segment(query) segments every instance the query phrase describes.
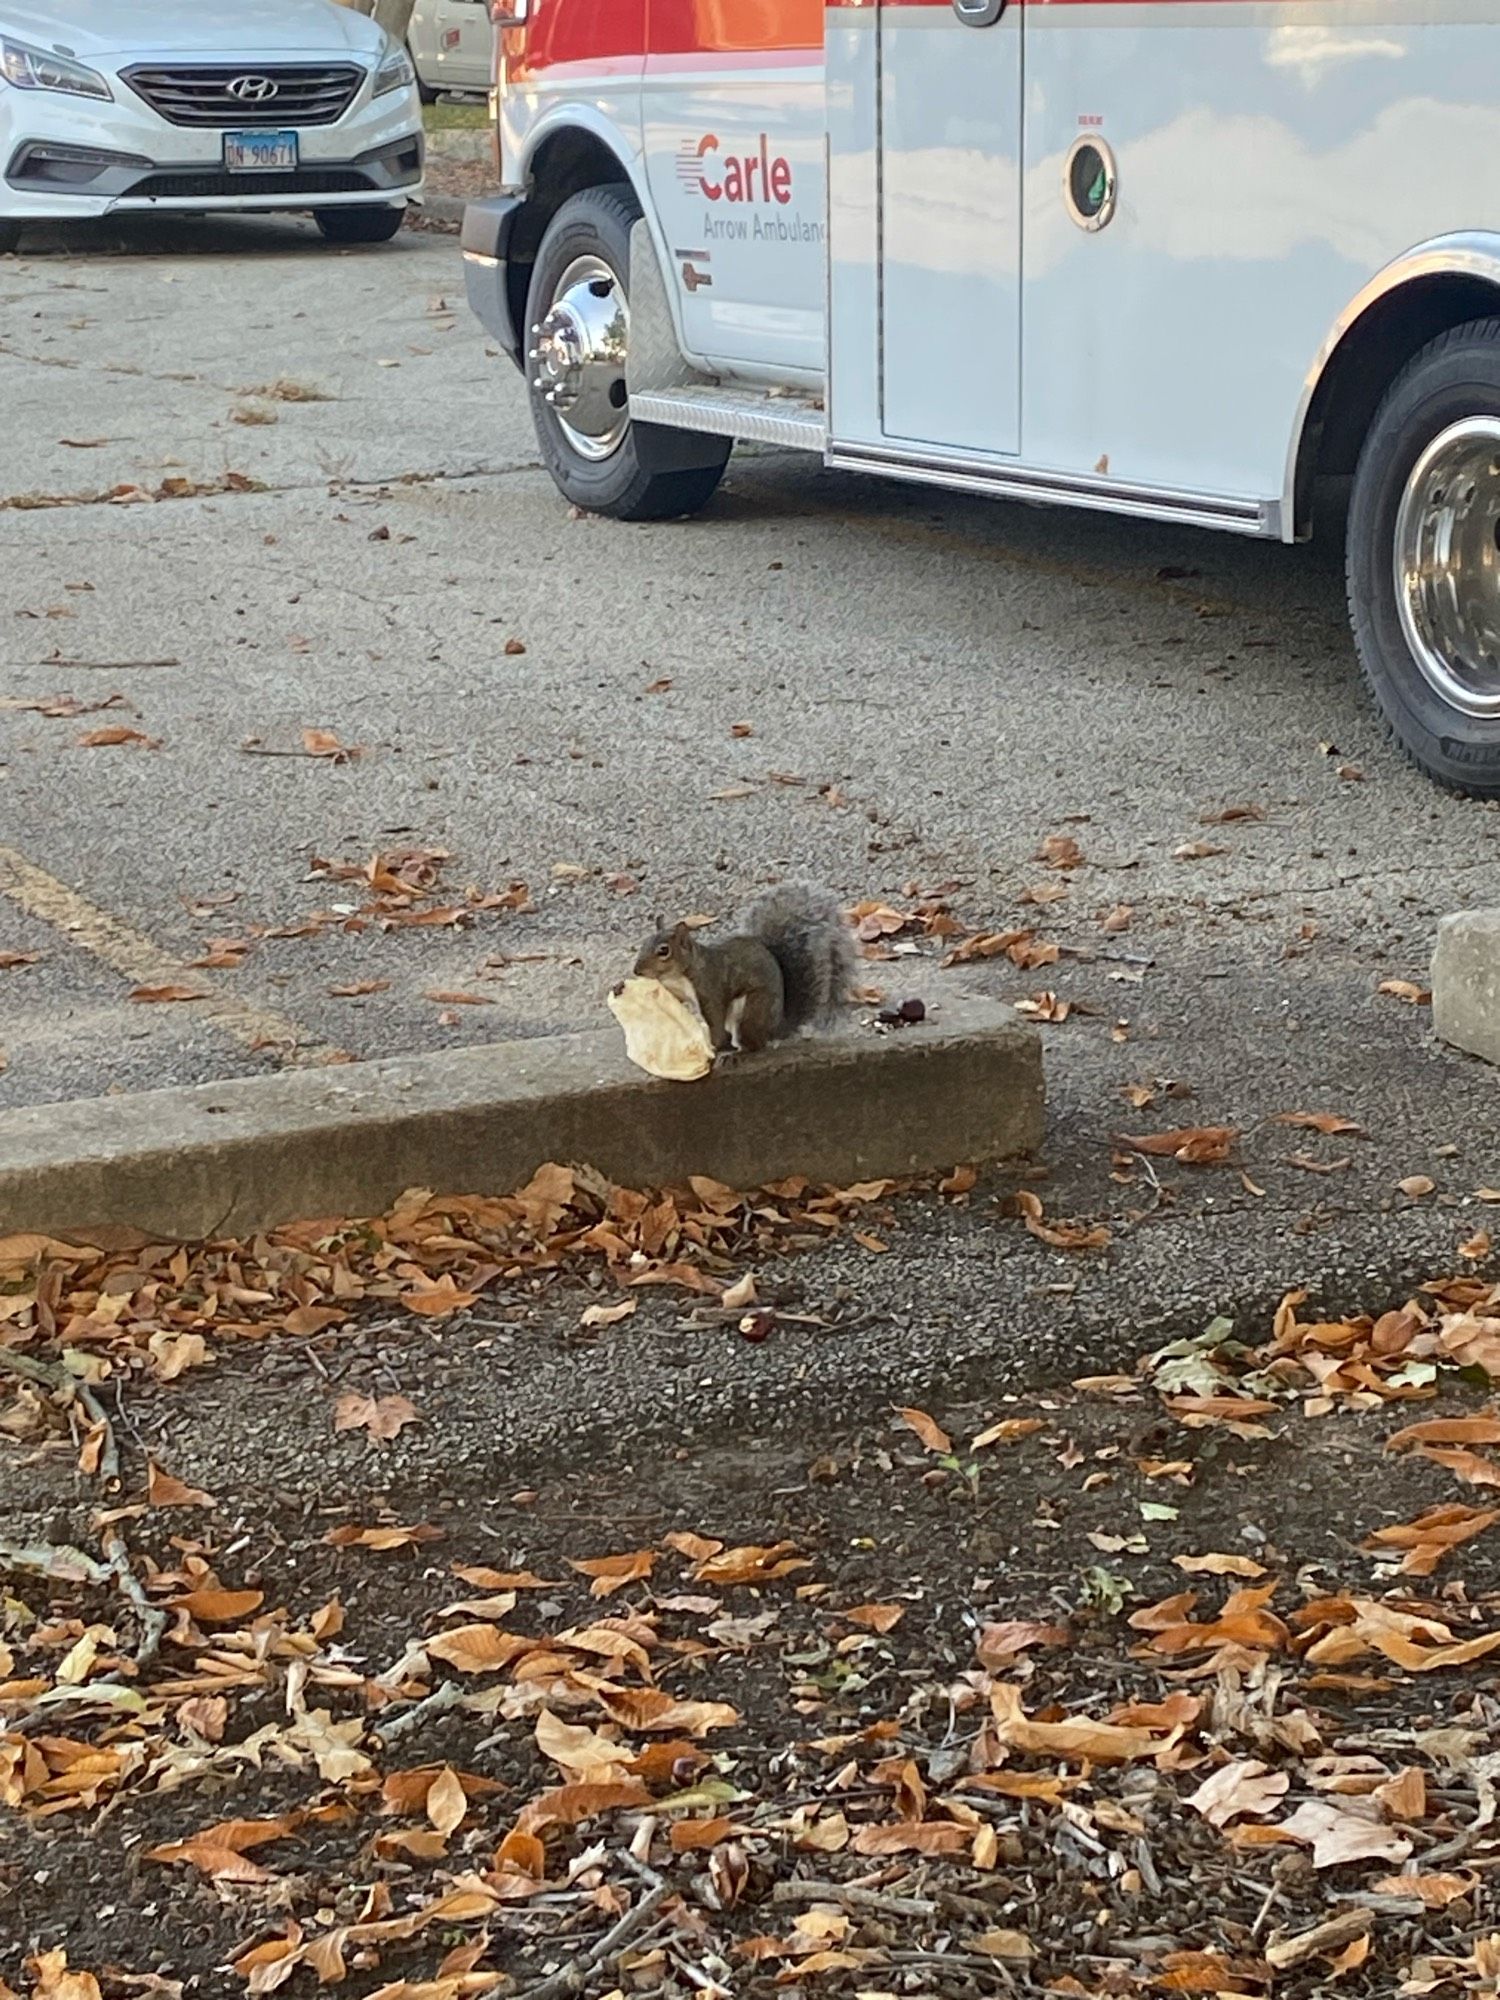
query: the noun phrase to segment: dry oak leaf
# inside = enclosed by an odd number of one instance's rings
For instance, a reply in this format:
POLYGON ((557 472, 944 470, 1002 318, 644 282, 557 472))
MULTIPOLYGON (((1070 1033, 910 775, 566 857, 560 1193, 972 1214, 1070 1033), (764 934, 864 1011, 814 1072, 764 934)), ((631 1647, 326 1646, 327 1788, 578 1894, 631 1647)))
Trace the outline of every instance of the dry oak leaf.
POLYGON ((940 1455, 946 1455, 952 1452, 952 1439, 928 1413, 918 1408, 897 1406, 894 1412, 909 1429, 915 1433, 926 1449, 940 1455))
POLYGON ((187 1862, 213 1879, 257 1883, 271 1880, 270 1870, 245 1858, 249 1849, 283 1839, 301 1825, 306 1815, 296 1812, 267 1820, 232 1819, 209 1828, 183 1841, 163 1843, 145 1851, 143 1860, 165 1863, 187 1862))
POLYGON ((1347 1134, 1363 1134, 1363 1129, 1357 1122, 1330 1112, 1293 1111, 1277 1115, 1273 1122, 1292 1127, 1315 1130, 1324 1135, 1347 1134))
POLYGON ((1023 1619, 986 1622, 975 1641, 976 1654, 982 1665, 992 1672, 1010 1669, 1022 1653, 1036 1646, 1052 1647, 1070 1644, 1072 1634, 1067 1626, 1023 1619))
POLYGON ((410 1399, 402 1395, 373 1397, 357 1391, 347 1391, 339 1396, 334 1407, 334 1431, 340 1433, 363 1427, 374 1438, 385 1441, 394 1439, 405 1426, 418 1420, 417 1409, 410 1399))
POLYGON ((1329 1627, 1306 1648, 1305 1659, 1317 1665, 1340 1666, 1373 1650, 1409 1671, 1424 1672, 1466 1665, 1500 1648, 1500 1630, 1481 1633, 1467 1640, 1457 1640, 1451 1628, 1438 1619, 1402 1613, 1389 1604, 1362 1598, 1338 1598, 1308 1603, 1295 1617, 1299 1626, 1310 1627, 1323 1623, 1329 1627))
POLYGON ((1413 1005, 1425 1005, 1431 1002, 1431 991, 1409 980, 1392 978, 1380 982, 1377 988, 1378 993, 1389 995, 1413 1005))
POLYGON ((527 1589, 553 1589, 561 1587, 561 1580, 541 1578, 531 1571, 497 1571, 486 1567, 465 1565, 456 1563, 451 1566, 451 1573, 476 1588, 495 1591, 515 1591, 527 1589))
POLYGON ((879 1634, 889 1633, 905 1616, 905 1607, 899 1604, 885 1603, 868 1603, 845 1610, 838 1614, 844 1621, 879 1634))
POLYGON ((337 1547, 358 1546, 381 1552, 409 1548, 425 1542, 442 1538, 443 1530, 428 1524, 375 1526, 359 1527, 352 1523, 330 1529, 324 1536, 325 1543, 337 1547))
POLYGON ((1403 1862, 1413 1849, 1411 1839, 1380 1822, 1320 1801, 1306 1800, 1289 1819, 1277 1823, 1276 1832, 1311 1847, 1314 1868, 1321 1869, 1369 1859, 1403 1862))
POLYGON ((254 1589, 234 1591, 225 1589, 203 1588, 166 1600, 171 1607, 187 1611, 191 1617, 202 1623, 217 1624, 232 1623, 257 1611, 264 1601, 264 1592, 254 1589))
POLYGON ((1419 1421, 1392 1434, 1385 1442, 1386 1451, 1400 1450, 1410 1445, 1467 1445, 1500 1443, 1500 1415, 1480 1414, 1466 1417, 1436 1418, 1419 1421))
POLYGON ((1189 1616, 1197 1602, 1197 1592, 1183 1592, 1132 1613, 1128 1620, 1131 1628, 1152 1634, 1151 1649, 1169 1655, 1231 1643, 1263 1650, 1275 1650, 1285 1645, 1289 1637, 1287 1626, 1265 1607, 1277 1590, 1276 1579, 1266 1585, 1231 1592, 1219 1614, 1203 1624, 1194 1623, 1189 1616))
POLYGON ((1170 1558, 1175 1567, 1190 1574, 1233 1575, 1253 1579, 1265 1575, 1264 1567, 1252 1559, 1241 1555, 1210 1552, 1202 1555, 1179 1554, 1170 1558))
POLYGON ((695 1563, 700 1563, 720 1553, 724 1547, 723 1542, 717 1539, 700 1536, 689 1531, 674 1531, 663 1537, 664 1545, 695 1563))
POLYGON ((711 1730, 732 1727, 740 1720, 739 1712, 728 1704, 682 1700, 656 1688, 621 1688, 606 1686, 596 1690, 596 1700, 605 1713, 622 1726, 636 1733, 679 1731, 692 1738, 700 1738, 711 1730))
POLYGON ((1213 1773, 1185 1801, 1214 1826, 1222 1827, 1238 1816, 1264 1817, 1276 1809, 1290 1786, 1288 1773, 1272 1770, 1255 1758, 1230 1761, 1213 1773))
POLYGON ((865 1826, 855 1833, 849 1845, 853 1852, 864 1855, 881 1855, 907 1853, 927 1855, 951 1855, 967 1852, 973 1837, 972 1829, 956 1822, 932 1820, 865 1826))
POLYGON ((435 1830, 446 1838, 454 1833, 461 1824, 467 1812, 468 1802, 464 1787, 458 1775, 451 1766, 444 1766, 428 1789, 425 1802, 427 1816, 435 1830))
POLYGON ((418 1286, 400 1295, 398 1302, 408 1310, 428 1318, 439 1319, 472 1306, 478 1299, 480 1293, 462 1290, 449 1273, 443 1273, 433 1284, 418 1286))
POLYGON ((693 1579, 715 1585, 760 1584, 812 1566, 810 1560, 795 1554, 796 1543, 785 1541, 770 1545, 749 1545, 728 1549, 702 1560, 691 1573, 693 1579))
POLYGON ((152 1506, 188 1506, 212 1508, 218 1503, 204 1490, 189 1486, 163 1470, 154 1460, 148 1460, 147 1501, 152 1506))
POLYGON ((536 1640, 505 1632, 493 1623, 477 1622, 455 1627, 424 1641, 424 1651, 465 1674, 482 1674, 501 1670, 522 1654, 536 1649, 536 1640))
POLYGON ((1116 1135, 1115 1143, 1129 1151, 1156 1156, 1171 1157, 1184 1164, 1217 1164, 1226 1160, 1239 1133, 1237 1128, 1225 1126, 1200 1126, 1174 1129, 1163 1133, 1142 1135, 1116 1135))
POLYGON ((1428 1909, 1441 1910, 1459 1898, 1472 1894, 1478 1884, 1476 1876, 1454 1873, 1399 1873, 1378 1878, 1368 1885, 1373 1894, 1418 1898, 1428 1909))
POLYGON ((1011 1443, 1045 1428, 1045 1419, 1028 1417, 1000 1419, 986 1427, 971 1440, 969 1449, 973 1451, 995 1444, 1011 1443))
POLYGON ((1014 1201, 1025 1227, 1034 1237, 1054 1248, 1070 1250, 1093 1250, 1106 1248, 1112 1240, 1112 1232, 1106 1225, 1071 1222, 1047 1223, 1044 1219, 1043 1203, 1031 1189, 1016 1190, 1014 1201))
POLYGON ((164 1003, 198 1001, 208 997, 201 989, 179 984, 138 985, 130 991, 128 998, 135 1003, 164 1003))
MULTIPOLYGON (((91 1972, 68 1970, 66 1948, 59 1946, 49 1951, 36 1954, 27 1960, 26 1969, 36 1982, 30 2000, 101 2000, 101 1991, 97 1980, 91 1972)), ((0 1977, 0 2000, 19 2000, 7 1983, 0 1977)), ((171 2000, 179 1989, 175 1982, 163 1982, 163 2000, 171 2000)))
POLYGON ((654 1566, 655 1552, 648 1548, 623 1554, 589 1559, 570 1559, 569 1567, 592 1578, 590 1593, 593 1598, 605 1598, 630 1583, 649 1577, 654 1566))
POLYGON ((1361 1546, 1365 1553, 1378 1553, 1381 1549, 1398 1548, 1406 1551, 1400 1567, 1404 1574, 1431 1575, 1446 1552, 1486 1530, 1500 1517, 1500 1508, 1478 1509, 1458 1503, 1430 1507, 1409 1522, 1375 1530, 1361 1546))
POLYGON ((1044 838, 1033 858, 1042 862, 1051 869, 1068 870, 1080 866, 1084 860, 1083 852, 1077 841, 1069 835, 1051 834, 1044 838))
POLYGON ((153 750, 161 748, 161 739, 153 738, 138 730, 122 725, 110 725, 87 732, 78 739, 79 747, 109 747, 127 745, 136 745, 153 750))
POLYGON ((648 1788, 638 1777, 626 1777, 604 1782, 574 1782, 545 1792, 528 1802, 516 1819, 517 1831, 539 1832, 550 1826, 570 1827, 612 1811, 649 1804, 651 1797, 648 1788))
POLYGON ((1164 1736, 1145 1726, 1127 1726, 1078 1717, 1052 1722, 1039 1722, 1025 1717, 1019 1688, 1012 1683, 999 1683, 991 1690, 991 1707, 995 1731, 1001 1743, 1023 1752, 1073 1761, 1121 1763, 1157 1755, 1177 1742, 1185 1731, 1182 1725, 1172 1725, 1164 1736))
POLYGON ((564 1770, 571 1778, 583 1781, 592 1788, 613 1787, 630 1777, 628 1767, 632 1755, 627 1747, 585 1726, 566 1724, 551 1711, 544 1708, 539 1712, 535 1727, 535 1741, 541 1754, 564 1770))

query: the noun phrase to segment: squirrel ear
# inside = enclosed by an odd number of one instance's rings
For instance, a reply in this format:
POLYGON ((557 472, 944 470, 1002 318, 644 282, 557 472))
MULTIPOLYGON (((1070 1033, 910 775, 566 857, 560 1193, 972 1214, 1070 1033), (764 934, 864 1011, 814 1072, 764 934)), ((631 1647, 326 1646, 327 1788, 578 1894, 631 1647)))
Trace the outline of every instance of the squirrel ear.
POLYGON ((652 916, 653 929, 659 933, 666 928, 664 916, 659 912, 652 916))
POLYGON ((674 944, 681 945, 691 940, 691 927, 684 921, 679 921, 674 928, 672 934, 674 944))

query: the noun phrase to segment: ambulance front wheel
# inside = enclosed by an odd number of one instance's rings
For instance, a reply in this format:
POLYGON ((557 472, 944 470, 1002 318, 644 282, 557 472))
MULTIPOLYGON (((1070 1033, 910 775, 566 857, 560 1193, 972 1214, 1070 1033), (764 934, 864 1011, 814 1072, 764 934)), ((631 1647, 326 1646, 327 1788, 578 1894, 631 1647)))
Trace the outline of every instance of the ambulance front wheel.
POLYGON ((1412 759, 1440 783, 1471 796, 1500 798, 1500 318, 1459 326, 1430 342, 1398 375, 1376 413, 1359 459, 1349 513, 1346 569, 1351 618, 1363 672, 1393 733, 1412 759))
POLYGON ((731 448, 730 440, 633 424, 629 416, 626 365, 630 326, 629 301, 630 232, 641 211, 627 185, 586 189, 563 203, 549 224, 536 257, 529 290, 525 348, 526 379, 541 453, 557 487, 570 502, 589 511, 624 520, 661 519, 693 513, 705 504, 718 486, 731 448))

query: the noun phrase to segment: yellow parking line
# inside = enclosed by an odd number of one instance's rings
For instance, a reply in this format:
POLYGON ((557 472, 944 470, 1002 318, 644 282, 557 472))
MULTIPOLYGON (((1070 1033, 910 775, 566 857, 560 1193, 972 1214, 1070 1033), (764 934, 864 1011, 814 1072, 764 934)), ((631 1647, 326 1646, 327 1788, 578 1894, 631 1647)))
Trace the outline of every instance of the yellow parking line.
MULTIPOLYGON (((25 912, 64 934, 69 941, 132 984, 147 986, 196 983, 195 970, 8 847, 0 846, 0 892, 25 912)), ((250 1051, 276 1053, 283 1061, 311 1065, 329 1062, 344 1054, 329 1044, 308 1044, 303 1031, 287 1017, 218 991, 207 991, 201 1000, 181 1003, 250 1051)))

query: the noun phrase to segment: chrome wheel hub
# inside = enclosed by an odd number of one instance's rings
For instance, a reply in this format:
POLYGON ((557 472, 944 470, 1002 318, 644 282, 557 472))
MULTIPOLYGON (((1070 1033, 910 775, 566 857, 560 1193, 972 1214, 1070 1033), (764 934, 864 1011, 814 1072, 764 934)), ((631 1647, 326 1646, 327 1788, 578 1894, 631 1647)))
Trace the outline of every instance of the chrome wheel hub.
POLYGON ((629 424, 625 366, 629 320, 623 285, 601 257, 585 255, 569 264, 558 279, 549 310, 531 329, 531 387, 553 414, 570 446, 587 460, 602 461, 617 449, 629 424))
POLYGON ((1394 549, 1396 598, 1404 633, 1417 666, 1429 685, 1452 707, 1471 717, 1500 717, 1500 418, 1475 416, 1453 424, 1432 439, 1413 466, 1398 510, 1394 549))

